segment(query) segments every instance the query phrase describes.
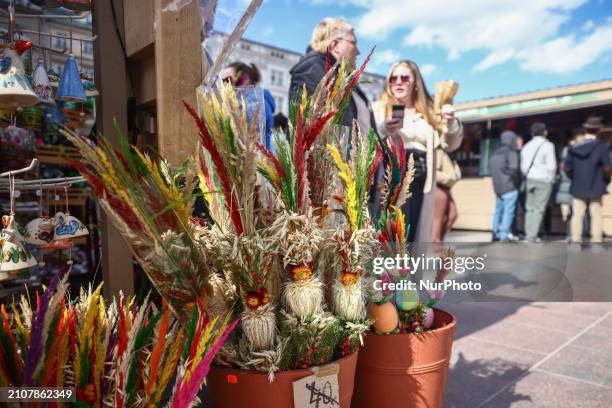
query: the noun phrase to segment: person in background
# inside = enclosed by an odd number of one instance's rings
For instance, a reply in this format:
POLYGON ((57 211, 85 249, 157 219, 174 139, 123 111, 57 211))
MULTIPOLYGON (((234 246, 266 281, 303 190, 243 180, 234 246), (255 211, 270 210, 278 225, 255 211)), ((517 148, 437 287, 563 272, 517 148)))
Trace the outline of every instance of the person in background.
POLYGON ((401 137, 407 157, 413 155, 415 162, 415 176, 410 188, 411 196, 402 207, 406 220, 408 226, 407 242, 431 242, 436 190, 436 149, 440 148, 446 152, 458 150, 463 138, 463 126, 454 113, 454 109, 450 104, 441 108, 447 131, 443 133, 437 131, 433 108, 433 100, 426 87, 417 64, 412 61, 406 60, 393 64, 387 76, 387 86, 380 99, 373 104, 374 113, 378 127, 379 134, 384 138, 397 135, 401 137), (392 116, 393 105, 403 105, 403 120, 392 116))
MULTIPOLYGON (((348 59, 354 69, 356 57, 360 54, 357 44, 357 39, 353 27, 345 20, 338 18, 325 18, 314 28, 311 40, 304 57, 295 65, 290 70, 291 79, 289 93, 289 103, 299 103, 304 87, 308 95, 312 95, 318 84, 327 72, 327 62, 333 67, 336 62, 348 59)), ((358 124, 362 138, 369 133, 370 129, 376 130, 376 124, 370 102, 365 94, 357 84, 353 89, 345 112, 340 124, 348 129, 352 128, 354 121, 358 124)), ((379 197, 374 182, 369 193, 368 206, 370 216, 376 220, 380 212, 379 197)), ((379 166, 376 173, 375 180, 381 178, 382 166, 379 166)))
POLYGON ((516 208, 519 196, 520 176, 520 157, 519 136, 512 131, 508 130, 501 133, 501 141, 502 145, 494 151, 490 159, 490 172, 492 177, 494 190, 496 197, 496 204, 492 222, 492 227, 493 241, 508 242, 511 227, 516 216, 516 208))
POLYGON ((456 205, 451 194, 451 189, 454 184, 461 179, 461 171, 457 163, 443 149, 439 148, 436 151, 436 179, 437 183, 436 190, 434 214, 432 232, 432 243, 442 243, 446 234, 451 231, 458 214, 456 205))
MULTIPOLYGON (((559 173, 560 176, 559 187, 556 193, 555 201, 560 207, 562 219, 566 224, 566 238, 569 242, 571 239, 571 220, 573 216, 573 212, 572 208, 573 198, 570 191, 571 185, 571 180, 565 171, 564 167, 562 164, 559 173)), ((572 131, 572 138, 567 145, 563 149, 560 156, 560 161, 563 165, 569 153, 569 149, 582 140, 585 131, 581 128, 577 128, 572 131)))
MULTIPOLYGON (((305 56, 290 70, 291 79, 289 93, 289 101, 295 103, 300 101, 304 86, 308 95, 312 95, 317 86, 326 73, 326 61, 328 60, 332 67, 336 62, 349 58, 354 66, 355 58, 360 54, 354 29, 348 22, 339 18, 324 18, 315 28, 305 56)), ((370 129, 376 129, 376 125, 368 98, 358 85, 353 90, 347 109, 341 122, 343 126, 352 127, 354 119, 358 122, 362 135, 367 135, 370 129)))
MULTIPOLYGON (((512 224, 511 231, 508 235, 508 241, 516 242, 520 240, 519 232, 518 227, 518 215, 520 210, 523 215, 523 218, 526 212, 525 209, 525 191, 521 188, 519 183, 517 204, 516 207, 514 217, 512 224)), ((517 149, 519 153, 522 148, 524 144, 524 137, 517 133, 517 149)), ((520 169, 520 153, 519 154, 519 171, 520 169)), ((521 178, 519 172, 519 181, 521 178)))
POLYGON ((289 122, 287 117, 281 112, 278 112, 274 117, 274 124, 273 126, 274 130, 281 132, 288 138, 289 136, 289 122))
POLYGON ((570 148, 564 164, 565 170, 571 181, 570 191, 573 197, 573 215, 571 225, 572 241, 578 243, 582 242, 582 222, 585 212, 588 206, 591 220, 591 242, 596 243, 602 242, 603 235, 602 196, 607 194, 607 189, 612 173, 612 167, 607 144, 600 140, 597 135, 603 126, 601 117, 591 116, 583 125, 585 132, 583 139, 570 148))
MULTIPOLYGON (((226 67, 222 73, 222 80, 229 82, 236 87, 255 85, 259 84, 261 81, 261 75, 259 70, 255 64, 248 64, 241 62, 233 62, 226 67)), ((263 90, 265 109, 265 145, 267 149, 271 150, 271 135, 274 121, 273 120, 274 112, 276 108, 274 99, 272 95, 265 87, 263 90)))
POLYGON ((548 132, 545 124, 541 122, 536 122, 531 126, 530 131, 532 138, 521 150, 521 171, 526 180, 526 194, 525 239, 530 242, 539 242, 542 240, 538 236, 546 208, 551 195, 554 182, 556 176, 557 164, 554 145, 547 140, 548 132))

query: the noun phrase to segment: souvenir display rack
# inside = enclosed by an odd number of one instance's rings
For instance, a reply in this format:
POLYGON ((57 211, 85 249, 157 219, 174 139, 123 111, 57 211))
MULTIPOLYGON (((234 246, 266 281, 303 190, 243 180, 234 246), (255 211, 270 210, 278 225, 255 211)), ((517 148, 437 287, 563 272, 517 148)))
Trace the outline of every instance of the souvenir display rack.
MULTIPOLYGON (((8 26, 0 50, 10 57, 13 64, 21 65, 28 82, 32 81, 32 88, 38 97, 38 103, 33 106, 10 106, 0 103, 0 172, 23 166, 31 160, 30 166, 12 174, 23 174, 24 179, 15 181, 15 188, 19 195, 15 205, 15 216, 22 225, 40 213, 42 202, 49 212, 57 208, 63 208, 67 199, 69 212, 88 225, 91 235, 74 238, 71 256, 75 261, 71 268, 70 278, 73 290, 78 291, 79 287, 101 279, 96 273, 100 258, 100 240, 98 236, 98 211, 88 186, 66 162, 79 157, 75 150, 58 131, 63 126, 67 126, 87 136, 95 126, 95 108, 92 96, 97 95, 93 82, 78 71, 79 62, 83 63, 83 43, 96 40, 96 36, 73 35, 72 22, 87 17, 90 11, 69 14, 65 9, 47 9, 31 14, 33 10, 18 6, 18 13, 12 0, 7 8, 0 9, 0 26, 8 26), (74 69, 72 78, 68 78, 66 71, 59 77, 46 66, 49 54, 66 55, 73 52, 73 42, 75 51, 81 55, 72 58, 74 69), (52 20, 57 24, 69 20, 66 29, 67 35, 41 30, 44 20, 52 20), (68 45, 62 49, 52 42, 57 38, 66 39, 68 45), (38 30, 32 29, 36 24, 21 24, 32 19, 38 20, 38 30), (41 65, 44 69, 43 83, 40 78, 41 65), (71 186, 64 195, 63 186, 71 186), (76 95, 69 94, 74 89, 78 89, 76 95), (34 70, 35 62, 38 57, 39 63, 34 70), (79 84, 83 93, 79 95, 79 84)), ((10 300, 7 295, 22 292, 29 288, 48 283, 48 279, 61 268, 66 269, 66 251, 56 251, 45 255, 45 266, 32 268, 30 277, 0 281, 0 302, 10 300)), ((0 178, 0 208, 7 214, 8 181, 0 178)))

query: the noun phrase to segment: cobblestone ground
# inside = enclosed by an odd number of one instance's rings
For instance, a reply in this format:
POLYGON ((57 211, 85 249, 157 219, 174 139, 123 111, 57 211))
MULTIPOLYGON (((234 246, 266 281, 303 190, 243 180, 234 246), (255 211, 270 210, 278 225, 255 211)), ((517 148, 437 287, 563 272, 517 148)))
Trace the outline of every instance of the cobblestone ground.
MULTIPOLYGON (((553 408, 612 407, 612 302, 531 302, 503 301, 489 302, 459 301, 446 304, 444 308, 454 314, 458 321, 449 374, 444 406, 450 408, 549 407, 553 408)), ((590 282, 573 292, 584 294, 593 287, 603 286, 612 292, 610 281, 612 274, 612 253, 609 246, 605 253, 585 254, 575 260, 575 274, 590 282), (578 270, 587 258, 591 261, 589 270, 578 270)), ((448 240, 458 242, 482 242, 490 238, 490 234, 457 232, 450 235, 448 240)), ((579 279, 568 278, 573 285, 579 279)))

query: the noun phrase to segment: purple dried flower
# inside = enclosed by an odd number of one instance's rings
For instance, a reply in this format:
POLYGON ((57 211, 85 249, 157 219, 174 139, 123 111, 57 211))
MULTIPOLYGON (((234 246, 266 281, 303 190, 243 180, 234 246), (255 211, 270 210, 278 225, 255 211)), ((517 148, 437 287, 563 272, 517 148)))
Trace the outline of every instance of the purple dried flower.
POLYGON ((42 340, 44 323, 48 309, 49 303, 56 291, 62 274, 60 272, 53 277, 47 290, 42 297, 40 303, 40 307, 33 314, 32 323, 32 327, 30 335, 30 344, 28 348, 24 371, 24 385, 29 386, 34 386, 33 377, 34 371, 39 361, 42 357, 44 345, 42 340))

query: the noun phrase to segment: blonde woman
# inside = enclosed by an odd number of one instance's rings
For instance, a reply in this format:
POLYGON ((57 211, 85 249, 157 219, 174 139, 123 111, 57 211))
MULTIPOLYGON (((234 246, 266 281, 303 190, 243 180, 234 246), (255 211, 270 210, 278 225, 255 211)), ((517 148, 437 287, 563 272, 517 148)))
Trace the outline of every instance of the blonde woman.
POLYGON ((398 134, 401 138, 407 155, 412 154, 415 160, 416 170, 415 179, 410 188, 412 195, 402 209, 410 226, 407 237, 409 242, 431 242, 436 186, 436 149, 443 149, 446 153, 458 149, 464 136, 461 122, 455 117, 452 105, 445 105, 442 110, 443 117, 446 122, 446 133, 436 131, 433 107, 433 99, 427 90, 418 66, 412 61, 406 60, 394 64, 388 73, 386 90, 378 101, 372 105, 379 133, 383 138, 398 134))
MULTIPOLYGON (((347 58, 354 60, 360 53, 357 44, 357 39, 353 27, 345 20, 338 18, 324 18, 315 28, 305 56, 290 70, 291 80, 289 94, 289 101, 299 101, 304 85, 309 95, 313 93, 320 81, 326 73, 326 64, 327 60, 332 65, 347 58)), ((374 128, 375 124, 369 101, 363 91, 357 86, 353 91, 349 105, 342 121, 343 126, 352 126, 353 120, 357 120, 363 133, 367 134, 370 128, 374 128)))

